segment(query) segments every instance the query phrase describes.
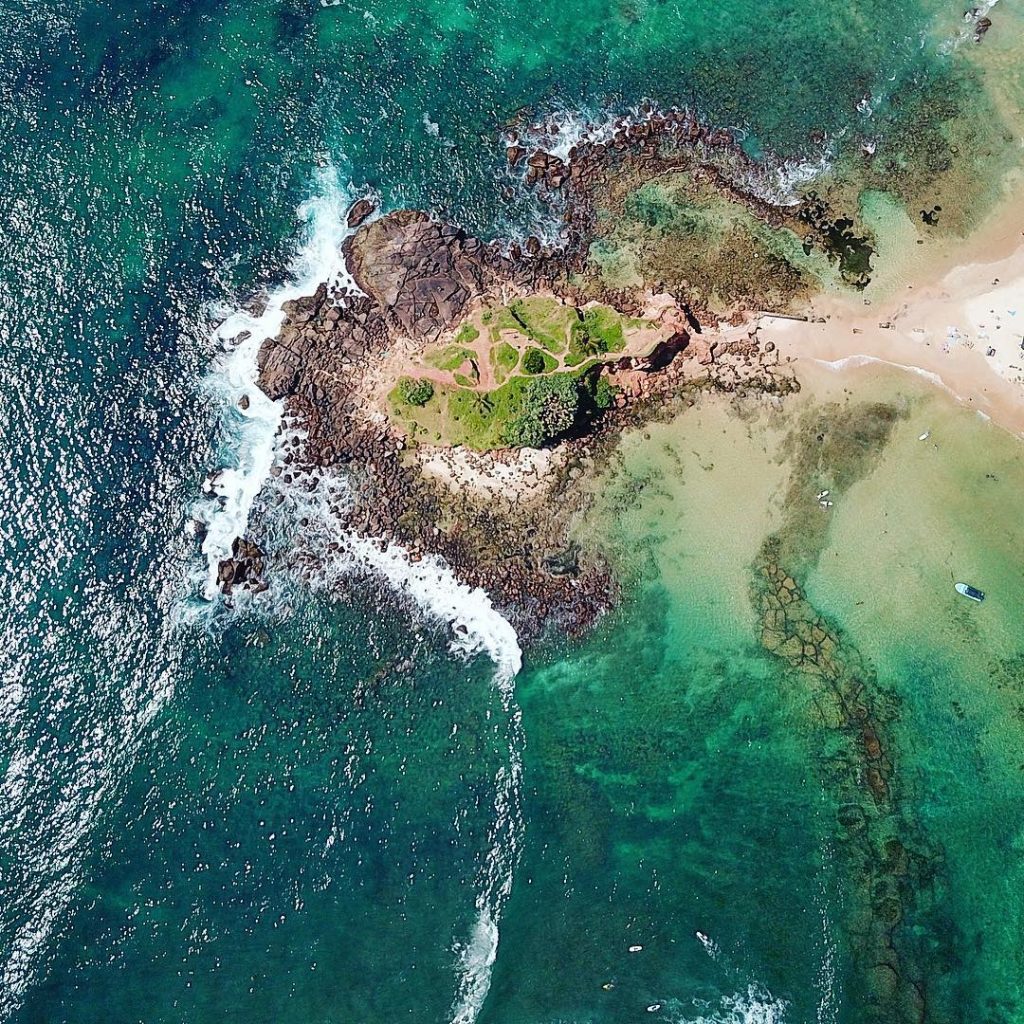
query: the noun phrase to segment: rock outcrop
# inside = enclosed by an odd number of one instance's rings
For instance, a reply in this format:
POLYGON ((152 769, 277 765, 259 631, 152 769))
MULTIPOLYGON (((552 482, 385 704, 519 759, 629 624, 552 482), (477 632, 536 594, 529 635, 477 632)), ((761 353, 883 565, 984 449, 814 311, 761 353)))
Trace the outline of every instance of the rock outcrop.
POLYGON ((242 538, 236 538, 232 546, 232 557, 220 562, 218 568, 218 583, 225 595, 230 596, 235 588, 245 589, 255 594, 267 590, 268 585, 263 576, 265 567, 263 551, 253 541, 242 538))
MULTIPOLYGON (((467 583, 484 587, 527 637, 554 622, 570 632, 582 630, 615 598, 615 584, 597 554, 574 548, 569 535, 587 500, 585 489, 576 485, 582 469, 622 425, 640 422, 693 387, 784 393, 795 385, 776 355, 759 351, 755 328, 741 321, 724 334, 702 335, 701 319, 714 330, 716 321, 686 305, 685 296, 662 296, 676 305, 678 331, 643 359, 624 362, 608 372, 618 390, 612 407, 594 426, 592 435, 567 442, 560 470, 552 471, 545 498, 523 502, 512 492, 487 499, 440 484, 423 471, 400 430, 392 425, 380 396, 388 391, 388 359, 439 339, 482 303, 546 292, 578 307, 593 299, 638 317, 657 288, 610 291, 586 277, 592 216, 591 191, 607 169, 633 154, 655 166, 662 141, 707 147, 732 143, 702 129, 691 116, 672 113, 625 129, 606 144, 580 144, 566 160, 513 143, 507 154, 512 165, 525 161, 527 179, 541 189, 566 190, 564 247, 553 253, 532 236, 523 248, 484 243, 463 230, 414 210, 399 210, 370 220, 374 207, 369 200, 357 202, 349 212, 349 224, 359 225, 345 244, 348 267, 362 295, 332 293, 326 286, 285 306, 286 320, 278 336, 265 342, 259 355, 260 387, 303 424, 306 440, 288 456, 284 482, 327 467, 346 475, 352 501, 336 511, 343 526, 404 545, 416 557, 429 552, 443 556, 467 583)), ((235 585, 236 575, 261 577, 263 567, 245 558, 224 568, 225 583, 235 585)))
POLYGON ((486 266, 479 257, 483 243, 453 226, 437 222, 420 211, 402 210, 376 221, 354 235, 346 247, 349 269, 360 288, 376 302, 394 330, 413 338, 431 337, 454 325, 472 297, 482 294, 485 289, 486 266))

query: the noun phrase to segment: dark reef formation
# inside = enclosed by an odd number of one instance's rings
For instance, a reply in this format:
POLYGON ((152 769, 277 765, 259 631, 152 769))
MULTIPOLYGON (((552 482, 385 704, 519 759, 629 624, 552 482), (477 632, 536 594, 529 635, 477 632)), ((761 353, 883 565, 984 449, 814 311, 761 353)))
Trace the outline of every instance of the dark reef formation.
POLYGON ((761 622, 761 642, 766 651, 785 661, 807 692, 823 735, 821 766, 830 789, 841 796, 836 832, 837 846, 858 886, 848 911, 858 982, 864 988, 854 994, 864 1020, 881 1024, 914 1024, 926 1020, 945 1020, 928 998, 940 979, 928 974, 953 951, 957 932, 942 907, 938 857, 907 810, 906 780, 900 780, 895 762, 893 728, 900 710, 898 700, 848 638, 813 607, 800 581, 813 569, 826 545, 829 517, 813 497, 819 486, 838 498, 855 482, 870 473, 902 412, 892 405, 867 403, 848 407, 828 406, 811 415, 793 437, 796 458, 786 520, 764 543, 754 569, 753 600, 761 622))

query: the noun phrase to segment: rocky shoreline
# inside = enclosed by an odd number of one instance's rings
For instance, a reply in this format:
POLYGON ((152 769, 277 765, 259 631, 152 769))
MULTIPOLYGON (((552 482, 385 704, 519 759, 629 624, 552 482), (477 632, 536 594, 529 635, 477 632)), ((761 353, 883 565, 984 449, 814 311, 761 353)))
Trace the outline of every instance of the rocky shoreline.
MULTIPOLYGON (((406 548, 412 559, 441 556, 466 585, 483 587, 526 641, 552 630, 573 636, 582 632, 617 600, 618 586, 596 543, 580 541, 579 528, 590 502, 583 480, 598 470, 620 431, 657 415, 670 415, 702 390, 783 395, 798 386, 772 345, 759 342, 756 315, 736 307, 725 319, 674 290, 661 297, 684 325, 647 357, 611 360, 602 370, 614 386, 615 402, 595 421, 538 460, 526 449, 461 454, 409 440, 379 407, 385 361, 397 351, 413 351, 452 330, 469 311, 490 300, 545 293, 576 304, 599 298, 631 316, 651 301, 662 281, 624 292, 605 289, 587 271, 588 248, 595 212, 594 191, 617 174, 648 174, 681 157, 674 152, 683 139, 688 161, 713 146, 731 147, 681 116, 630 127, 608 144, 577 146, 568 164, 547 154, 508 152, 513 164, 525 158, 528 178, 538 187, 570 191, 563 218, 571 235, 563 250, 549 251, 535 238, 505 250, 418 211, 400 210, 373 218, 369 202, 358 202, 348 217, 358 227, 345 244, 348 267, 362 294, 334 293, 326 286, 285 306, 286 320, 278 335, 264 344, 259 355, 259 387, 302 426, 304 442, 290 450, 276 469, 285 484, 334 471, 347 479, 346 499, 333 508, 340 528, 406 548)), ((244 541, 243 559, 229 559, 221 565, 221 579, 231 585, 260 589, 263 566, 257 553, 244 541)), ((793 215, 746 194, 742 200, 768 218, 793 215)))

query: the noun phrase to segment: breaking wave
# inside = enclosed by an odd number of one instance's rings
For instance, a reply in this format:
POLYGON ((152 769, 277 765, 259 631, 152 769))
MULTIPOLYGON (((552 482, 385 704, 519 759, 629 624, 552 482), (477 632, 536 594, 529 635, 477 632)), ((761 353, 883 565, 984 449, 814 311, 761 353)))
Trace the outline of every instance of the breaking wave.
POLYGON ((354 197, 351 186, 341 182, 337 170, 331 165, 318 174, 314 196, 298 207, 297 216, 304 226, 304 236, 290 270, 290 281, 269 294, 261 311, 244 308, 214 311, 213 318, 220 321, 211 336, 211 344, 218 353, 202 386, 215 411, 221 466, 208 476, 204 490, 208 496, 195 507, 194 516, 206 532, 201 548, 206 561, 205 577, 199 589, 208 601, 216 597, 218 564, 230 556, 234 541, 245 534, 254 504, 272 469, 283 413, 282 404, 267 397, 258 387, 258 355, 263 342, 279 333, 285 317, 284 304, 312 293, 324 283, 340 296, 360 292, 345 265, 342 244, 351 232, 344 216, 354 197))
POLYGON ((667 1018, 675 1024, 785 1024, 788 1004, 785 1000, 775 998, 766 989, 756 984, 751 984, 746 991, 722 997, 718 1005, 702 1007, 699 1016, 680 1016, 672 1015, 667 1018))
MULTIPOLYGON (((325 470, 307 470, 274 479, 268 489, 269 514, 263 524, 270 550, 286 560, 294 559, 305 585, 329 592, 360 573, 378 578, 419 613, 451 629, 450 651, 465 658, 484 654, 495 666, 493 678, 505 714, 504 741, 508 760, 495 777, 494 811, 476 881, 475 918, 467 937, 455 943, 457 989, 452 1009, 452 1024, 473 1024, 487 996, 498 949, 500 920, 511 889, 522 846, 523 818, 521 805, 523 732, 520 711, 514 700, 514 681, 522 666, 522 652, 514 627, 500 614, 485 591, 462 583, 442 558, 430 555, 414 560, 402 546, 367 537, 343 526, 340 517, 351 501, 349 485, 343 477, 325 470), (296 550, 294 525, 301 524, 302 546, 296 550)), ((303 435, 297 427, 286 425, 284 445, 302 445, 303 435)))
POLYGON ((493 966, 497 957, 500 919, 508 898, 521 851, 523 827, 521 800, 523 734, 519 709, 514 703, 513 680, 521 668, 522 656, 517 636, 511 624, 496 610, 486 592, 463 584, 441 559, 428 556, 415 563, 399 545, 382 546, 376 541, 351 533, 338 534, 335 572, 368 571, 386 581, 396 592, 409 598, 420 611, 452 628, 451 650, 464 656, 486 654, 495 665, 494 682, 499 691, 507 722, 504 740, 508 751, 508 763, 496 774, 494 815, 476 885, 475 920, 468 938, 455 944, 458 971, 457 990, 452 1012, 452 1024, 474 1024, 489 991, 493 966))

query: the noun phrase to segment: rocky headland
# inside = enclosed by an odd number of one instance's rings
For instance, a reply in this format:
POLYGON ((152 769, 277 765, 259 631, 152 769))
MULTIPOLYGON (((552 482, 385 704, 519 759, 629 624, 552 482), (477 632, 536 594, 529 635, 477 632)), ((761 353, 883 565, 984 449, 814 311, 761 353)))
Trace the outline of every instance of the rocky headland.
MULTIPOLYGON (((380 215, 364 200, 348 216, 357 227, 345 244, 347 264, 359 293, 327 287, 287 305, 284 327, 259 353, 259 387, 302 425, 302 443, 289 449, 277 471, 287 483, 327 470, 344 474, 350 487, 333 512, 343 528, 403 546, 414 559, 440 555, 468 585, 482 586, 527 639, 551 627, 568 634, 579 633, 616 600, 617 586, 596 544, 580 536, 579 525, 589 500, 582 480, 597 468, 620 429, 675 411, 703 390, 783 395, 797 386, 788 366, 758 334, 758 313, 790 309, 809 287, 805 273, 768 244, 774 231, 801 238, 804 249, 830 244, 819 227, 827 217, 820 203, 769 202, 764 170, 745 158, 726 134, 709 132, 688 114, 653 114, 599 142, 580 143, 563 158, 511 142, 506 156, 530 186, 559 197, 564 238, 556 250, 532 236, 522 246, 488 243, 417 210, 400 210, 380 215), (712 202, 731 214, 725 240, 672 223, 673 211, 640 212, 641 233, 628 244, 608 236, 608 209, 636 210, 636 195, 673 183, 672 204, 712 202), (684 261, 674 271, 664 253, 702 245, 707 253, 708 281, 696 280, 684 261), (611 243, 630 250, 634 277, 608 274, 611 243), (536 444, 515 443, 511 438, 539 438, 536 444), (707 286, 714 275, 728 287, 707 286)), ((246 547, 247 566, 240 572, 230 559, 222 567, 222 578, 251 586, 254 553, 246 547)))

